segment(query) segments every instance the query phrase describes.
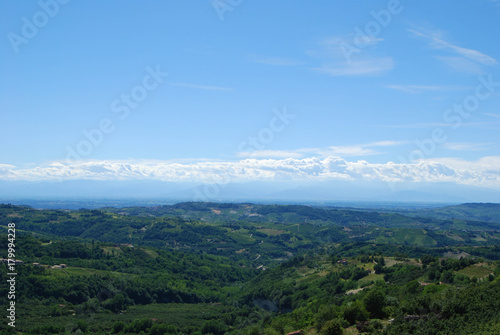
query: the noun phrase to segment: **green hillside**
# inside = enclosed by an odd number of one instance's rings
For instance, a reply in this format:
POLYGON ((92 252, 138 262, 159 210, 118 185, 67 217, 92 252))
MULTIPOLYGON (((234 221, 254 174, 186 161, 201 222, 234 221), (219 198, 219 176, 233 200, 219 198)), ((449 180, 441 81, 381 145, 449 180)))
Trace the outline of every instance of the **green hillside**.
MULTIPOLYGON (((422 220, 397 214, 335 210, 297 206, 238 204, 183 203, 172 206, 67 211, 0 205, 0 245, 8 245, 6 228, 9 223, 16 225, 16 259, 25 263, 16 265, 16 281, 17 334, 65 334, 84 333, 107 334, 249 334, 284 334, 301 329, 310 334, 356 334, 362 332, 392 334, 445 334, 450 331, 463 335, 480 329, 484 334, 496 333, 500 323, 498 300, 500 245, 497 231, 450 228, 450 224, 438 219, 422 220)), ((7 307, 9 287, 3 280, 0 284, 0 304, 7 307)), ((2 323, 0 332, 10 334, 14 330, 2 323)), ((3 279, 9 271, 3 261, 0 266, 3 279)), ((7 248, 0 250, 0 257, 7 258, 7 248)))
POLYGON ((494 203, 467 203, 465 204, 450 206, 428 209, 424 209, 416 211, 411 211, 399 212, 405 215, 425 217, 442 220, 453 220, 476 221, 487 227, 499 229, 500 223, 500 204, 494 203))

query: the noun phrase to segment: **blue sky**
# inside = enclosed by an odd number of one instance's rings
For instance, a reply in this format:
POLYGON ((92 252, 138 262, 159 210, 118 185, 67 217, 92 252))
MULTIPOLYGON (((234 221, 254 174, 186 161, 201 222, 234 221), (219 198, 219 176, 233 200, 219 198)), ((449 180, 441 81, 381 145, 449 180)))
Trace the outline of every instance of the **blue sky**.
POLYGON ((444 181, 499 189, 500 185, 500 47, 497 36, 500 29, 500 2, 487 0, 467 1, 357 1, 315 1, 311 2, 227 0, 211 1, 38 1, 0 2, 0 51, 3 57, 0 66, 0 180, 133 179, 148 178, 172 181, 210 181, 229 173, 232 179, 325 179, 429 182, 444 181))

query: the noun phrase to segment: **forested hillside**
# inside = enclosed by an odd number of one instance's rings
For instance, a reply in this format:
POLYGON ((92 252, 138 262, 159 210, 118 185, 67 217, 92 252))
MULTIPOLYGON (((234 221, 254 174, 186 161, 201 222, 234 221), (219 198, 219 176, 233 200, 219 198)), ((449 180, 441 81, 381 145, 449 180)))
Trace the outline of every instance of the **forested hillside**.
MULTIPOLYGON (((24 263, 17 265, 17 311, 16 332, 21 333, 46 334, 78 333, 121 334, 256 334, 276 335, 301 330, 309 334, 342 334, 371 333, 400 334, 495 333, 500 329, 499 282, 500 239, 498 230, 459 220, 418 219, 396 214, 290 206, 240 204, 182 203, 172 206, 69 211, 43 210, 7 205, 0 205, 0 227, 7 228, 8 222, 16 225, 16 259, 24 263)), ((5 280, 0 285, 0 303, 6 307, 9 288, 5 280)), ((8 246, 6 230, 2 229, 0 245, 8 246)), ((0 267, 3 279, 9 273, 5 262, 0 267)), ((2 333, 13 333, 13 329, 2 322, 2 333)), ((7 248, 2 248, 0 257, 7 258, 7 248)))
POLYGON ((405 215, 425 217, 444 220, 455 219, 469 221, 478 221, 486 223, 495 223, 498 225, 500 222, 500 204, 494 203, 465 203, 465 204, 428 209, 400 211, 395 211, 405 215))

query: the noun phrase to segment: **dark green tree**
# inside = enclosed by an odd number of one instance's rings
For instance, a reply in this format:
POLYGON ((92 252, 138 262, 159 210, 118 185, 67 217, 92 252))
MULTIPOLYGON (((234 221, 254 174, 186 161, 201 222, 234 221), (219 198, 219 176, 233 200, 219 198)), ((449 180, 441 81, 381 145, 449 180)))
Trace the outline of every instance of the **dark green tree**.
POLYGON ((206 321, 201 330, 202 334, 206 335, 207 334, 222 335, 226 332, 227 327, 222 321, 214 319, 211 320, 207 321, 206 321))
POLYGON ((171 334, 175 335, 178 332, 176 327, 172 325, 162 324, 156 324, 151 327, 150 332, 151 335, 158 335, 171 334))
POLYGON ((369 315, 364 305, 364 304, 357 300, 344 307, 343 314, 344 320, 345 318, 348 322, 348 323, 352 325, 358 321, 365 321, 368 319, 369 315))
POLYGON ((344 333, 342 325, 342 320, 338 319, 334 319, 326 322, 322 328, 321 333, 321 334, 326 335, 341 335, 344 333))
POLYGON ((368 294, 364 297, 363 302, 367 311, 370 315, 371 318, 382 318, 385 316, 383 310, 385 306, 385 296, 380 290, 376 289, 368 292, 368 294))

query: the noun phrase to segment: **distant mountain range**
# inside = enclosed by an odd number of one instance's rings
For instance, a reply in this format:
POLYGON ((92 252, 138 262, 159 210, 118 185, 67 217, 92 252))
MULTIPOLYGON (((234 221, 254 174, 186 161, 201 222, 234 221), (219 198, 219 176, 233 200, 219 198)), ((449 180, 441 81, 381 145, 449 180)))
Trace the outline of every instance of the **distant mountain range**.
POLYGON ((256 201, 321 202, 343 201, 414 202, 457 204, 467 202, 500 202, 500 190, 445 183, 432 183, 420 184, 416 183, 392 184, 379 182, 367 183, 360 183, 341 181, 319 183, 275 182, 257 182, 203 185, 191 183, 178 183, 147 180, 123 181, 104 181, 82 180, 80 181, 70 181, 52 182, 0 181, 0 200, 4 201, 17 199, 64 198, 74 199, 87 198, 112 198, 163 199, 175 201, 227 201, 231 202, 256 201))

